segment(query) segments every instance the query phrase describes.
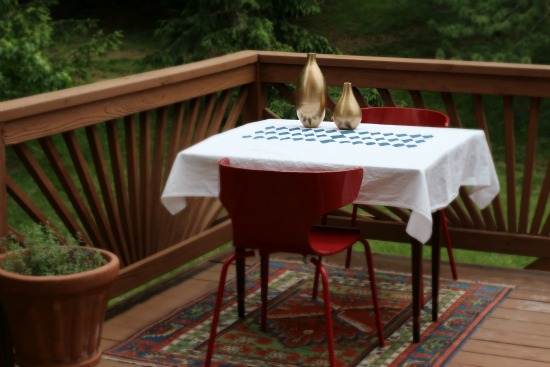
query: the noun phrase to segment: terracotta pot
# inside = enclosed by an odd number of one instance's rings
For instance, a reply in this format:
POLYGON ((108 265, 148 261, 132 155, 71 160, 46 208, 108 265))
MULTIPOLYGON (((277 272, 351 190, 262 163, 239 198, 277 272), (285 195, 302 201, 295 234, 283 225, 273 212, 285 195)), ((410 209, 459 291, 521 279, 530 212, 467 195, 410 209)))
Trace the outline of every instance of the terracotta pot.
POLYGON ((76 274, 57 276, 28 276, 10 273, 0 269, 0 290, 1 300, 13 339, 16 363, 21 367, 30 366, 93 366, 99 363, 101 357, 100 344, 102 330, 107 304, 110 286, 119 274, 119 261, 117 256, 104 250, 94 249, 101 252, 108 261, 106 265, 96 269, 76 274))

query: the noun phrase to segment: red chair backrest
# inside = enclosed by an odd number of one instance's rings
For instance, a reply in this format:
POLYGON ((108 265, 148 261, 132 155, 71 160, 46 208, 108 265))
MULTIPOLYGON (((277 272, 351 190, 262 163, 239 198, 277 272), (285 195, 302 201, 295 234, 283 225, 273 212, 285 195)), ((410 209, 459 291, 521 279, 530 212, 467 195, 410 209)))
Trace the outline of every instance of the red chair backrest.
POLYGON ((219 161, 220 185, 220 199, 232 219, 234 245, 243 248, 310 254, 309 235, 312 226, 323 214, 351 203, 357 197, 364 173, 361 168, 337 171, 313 171, 305 172, 260 170, 232 167, 228 158, 219 161))
POLYGON ((369 107, 367 108, 362 108, 362 123, 388 124, 412 126, 443 127, 449 127, 449 117, 445 114, 439 111, 419 108, 397 107, 369 107))

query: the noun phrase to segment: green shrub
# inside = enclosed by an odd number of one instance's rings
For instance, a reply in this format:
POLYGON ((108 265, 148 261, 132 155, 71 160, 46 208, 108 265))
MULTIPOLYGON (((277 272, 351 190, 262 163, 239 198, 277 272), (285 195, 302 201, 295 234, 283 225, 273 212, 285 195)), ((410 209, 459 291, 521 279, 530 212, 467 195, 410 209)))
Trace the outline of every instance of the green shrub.
POLYGON ((25 228, 23 232, 25 239, 21 246, 15 237, 11 236, 0 240, 0 249, 7 251, 3 260, 0 264, 0 268, 9 272, 25 275, 41 276, 50 275, 64 275, 77 273, 95 269, 105 264, 106 261, 98 251, 80 245, 80 239, 70 236, 61 238, 49 227, 38 224, 34 224, 25 228))

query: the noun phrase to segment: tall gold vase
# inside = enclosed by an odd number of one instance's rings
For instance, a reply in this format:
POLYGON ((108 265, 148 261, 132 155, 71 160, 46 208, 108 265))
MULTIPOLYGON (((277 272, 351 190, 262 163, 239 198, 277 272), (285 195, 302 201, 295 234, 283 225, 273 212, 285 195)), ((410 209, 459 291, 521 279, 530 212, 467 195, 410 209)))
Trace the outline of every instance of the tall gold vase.
POLYGON ((316 53, 308 53, 306 64, 301 73, 296 88, 296 107, 297 115, 299 119, 305 127, 310 128, 318 127, 325 117, 326 105, 326 83, 323 75, 316 61, 316 53))
POLYGON ((348 130, 354 129, 361 123, 362 117, 361 107, 354 96, 351 83, 345 82, 343 87, 343 91, 335 107, 333 116, 335 123, 339 129, 348 130))

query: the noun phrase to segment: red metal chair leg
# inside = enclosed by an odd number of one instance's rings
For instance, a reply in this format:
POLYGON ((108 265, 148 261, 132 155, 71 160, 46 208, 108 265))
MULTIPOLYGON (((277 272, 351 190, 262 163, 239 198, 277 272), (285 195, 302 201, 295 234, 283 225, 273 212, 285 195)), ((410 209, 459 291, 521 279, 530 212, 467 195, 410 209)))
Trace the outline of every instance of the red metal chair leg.
POLYGON ((213 316, 211 327, 210 335, 205 363, 205 367, 209 367, 211 363, 219 319, 221 309, 221 305, 223 297, 224 289, 226 278, 229 265, 237 258, 243 258, 251 256, 255 256, 253 251, 247 251, 249 252, 234 254, 230 256, 224 261, 221 272, 219 282, 216 301, 213 316))
POLYGON ((330 295, 328 281, 328 277, 326 269, 322 263, 316 259, 312 258, 311 262, 316 265, 317 270, 318 268, 322 279, 323 287, 324 306, 326 321, 327 337, 329 352, 330 367, 335 367, 334 335, 333 332, 332 315, 332 311, 330 301, 330 295))
MULTIPOLYGON (((316 269, 314 277, 314 282, 312 295, 312 299, 317 299, 318 292, 319 278, 320 274, 320 270, 319 266, 316 266, 316 269)), ((322 256, 319 256, 318 259, 319 262, 322 263, 322 256)))
POLYGON ((444 233, 445 239, 445 243, 447 248, 449 259, 450 264, 453 278, 455 281, 458 280, 458 277, 453 253, 451 240, 449 231, 446 218, 445 212, 446 211, 442 210, 440 211, 441 215, 441 221, 444 233))
POLYGON ((375 319, 379 341, 379 346, 383 347, 385 343, 380 309, 379 303, 375 276, 374 272, 374 268, 371 249, 370 250, 370 246, 366 240, 361 240, 362 243, 365 249, 365 252, 368 269, 371 288, 371 292, 373 300, 373 306, 375 315, 375 319))
MULTIPOLYGON (((356 222, 357 212, 358 208, 357 205, 353 204, 351 220, 351 227, 355 227, 356 226, 356 222)), ((349 247, 347 250, 346 258, 345 267, 348 268, 350 267, 352 251, 352 247, 349 247)))
POLYGON ((261 256, 261 330, 265 332, 266 330, 267 309, 268 293, 269 266, 269 253, 263 253, 262 251, 261 256))

